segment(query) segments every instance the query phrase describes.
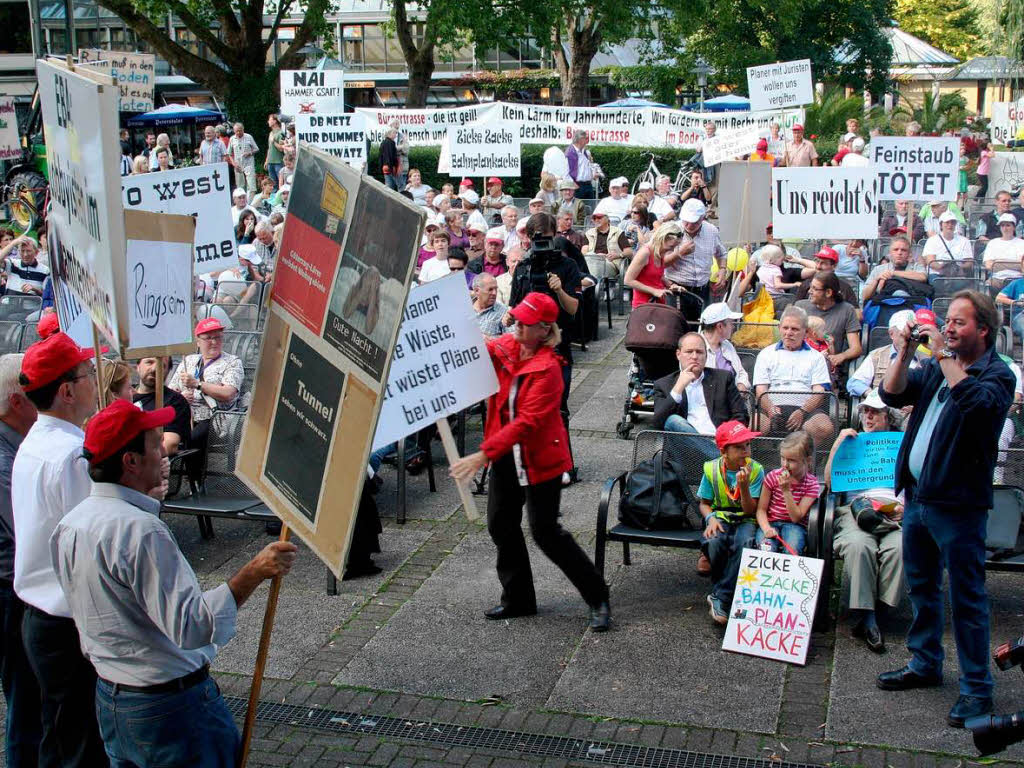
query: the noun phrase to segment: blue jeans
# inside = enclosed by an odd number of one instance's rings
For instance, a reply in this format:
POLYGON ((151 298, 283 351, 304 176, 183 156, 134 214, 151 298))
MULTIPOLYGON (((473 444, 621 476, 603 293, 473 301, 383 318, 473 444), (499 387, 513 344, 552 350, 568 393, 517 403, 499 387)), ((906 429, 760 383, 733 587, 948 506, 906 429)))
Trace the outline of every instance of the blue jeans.
MULTIPOLYGON (((719 452, 710 436, 692 439, 687 441, 705 461, 719 457, 719 452)), ((664 430, 669 432, 691 434, 698 435, 698 431, 688 420, 677 414, 672 414, 665 421, 664 430)))
POLYGON ((266 167, 268 176, 273 180, 275 188, 279 188, 279 173, 284 164, 281 163, 268 163, 266 167))
POLYGON ((1016 338, 1024 338, 1024 312, 1021 312, 1012 318, 1011 325, 1013 333, 1016 338))
MULTIPOLYGON (((397 454, 397 443, 392 443, 381 448, 371 453, 368 462, 374 473, 378 472, 384 460, 393 455, 397 454)), ((405 459, 407 461, 417 455, 421 452, 418 447, 416 441, 416 433, 405 438, 405 459)))
POLYGON ((35 767, 38 763, 42 726, 40 712, 41 708, 39 686, 27 660, 22 639, 21 625, 24 606, 10 586, 0 586, 0 632, 4 633, 0 641, 0 673, 7 710, 6 715, 6 765, 10 768, 35 767))
POLYGON ((193 768, 233 768, 236 764, 240 742, 239 732, 221 696, 216 682, 211 678, 184 691, 162 694, 113 692, 114 686, 100 679, 96 684, 96 713, 111 768, 147 768, 151 766, 189 766, 193 768))
POLYGON ((941 675, 944 656, 942 641, 944 621, 943 611, 942 572, 944 566, 948 573, 953 627, 960 669, 960 694, 991 698, 994 685, 989 661, 990 639, 989 609, 985 586, 985 541, 988 513, 985 509, 945 508, 925 505, 913 500, 909 488, 903 521, 903 563, 914 617, 907 638, 907 646, 913 655, 908 666, 919 675, 941 675))
MULTIPOLYGON (((804 524, 789 522, 770 522, 771 527, 775 528, 779 535, 798 555, 803 554, 807 538, 807 528, 804 524)), ((765 539, 763 531, 758 527, 755 539, 755 546, 760 549, 765 539)), ((771 539, 772 552, 789 552, 775 539, 771 539)))
POLYGON ((721 522, 725 530, 710 538, 702 538, 702 550, 711 563, 712 596, 722 601, 723 605, 727 607, 732 603, 743 548, 751 546, 757 525, 752 520, 736 523, 721 522))

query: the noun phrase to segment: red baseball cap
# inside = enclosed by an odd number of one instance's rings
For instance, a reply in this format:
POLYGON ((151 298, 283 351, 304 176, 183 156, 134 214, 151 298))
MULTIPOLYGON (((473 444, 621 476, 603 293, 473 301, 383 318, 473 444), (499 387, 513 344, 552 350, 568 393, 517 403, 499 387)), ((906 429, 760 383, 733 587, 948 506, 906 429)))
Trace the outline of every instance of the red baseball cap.
POLYGON ((839 255, 832 247, 824 246, 815 254, 815 258, 835 262, 833 263, 838 263, 839 259, 839 255))
POLYGON ((799 131, 803 132, 805 127, 801 124, 794 124, 792 128, 792 131, 799 131))
POLYGON ((474 185, 473 181, 467 178, 463 178, 460 183, 460 189, 464 187, 473 187, 474 185))
POLYGON ((723 422, 717 429, 715 435, 715 441, 719 451, 723 450, 728 446, 747 442, 756 437, 761 436, 760 432, 752 431, 744 424, 735 420, 723 422))
POLYGON ((768 148, 768 143, 766 139, 762 138, 757 142, 756 149, 759 151, 766 151, 768 148))
POLYGON ((59 320, 56 312, 50 312, 41 316, 37 324, 36 330, 40 340, 45 339, 60 331, 59 320))
POLYGON ((196 337, 202 334, 220 330, 225 330, 224 326, 218 318, 214 317, 209 317, 199 321, 195 327, 194 333, 196 337))
POLYGON ((487 179, 487 185, 488 187, 496 185, 500 186, 504 185, 501 179, 497 177, 491 177, 487 179))
POLYGON ((917 325, 928 325, 938 327, 939 325, 938 319, 936 315, 932 310, 925 308, 918 308, 914 314, 914 318, 917 325))
POLYGON ((169 424, 175 417, 174 407, 168 406, 151 411, 144 411, 125 400, 118 399, 94 415, 88 422, 85 432, 84 447, 90 454, 89 462, 92 466, 100 463, 111 456, 142 432, 169 424))
MULTIPOLYGON (((59 331, 30 346, 25 352, 22 363, 21 373, 29 382, 22 387, 26 391, 33 391, 53 382, 59 377, 94 356, 94 350, 80 347, 66 334, 59 331)), ((104 347, 100 353, 106 352, 108 348, 104 347)))
POLYGON ((531 292, 514 308, 510 312, 513 317, 525 325, 533 325, 540 322, 552 323, 556 321, 559 313, 558 305, 549 295, 538 292, 531 292))

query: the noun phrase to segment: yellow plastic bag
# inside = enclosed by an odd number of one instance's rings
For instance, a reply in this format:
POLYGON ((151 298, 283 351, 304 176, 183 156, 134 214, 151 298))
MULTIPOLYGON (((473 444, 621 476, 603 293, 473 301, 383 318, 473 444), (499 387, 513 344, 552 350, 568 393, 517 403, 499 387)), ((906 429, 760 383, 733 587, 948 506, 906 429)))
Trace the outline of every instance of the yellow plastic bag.
POLYGON ((774 317, 775 312, 773 300, 763 285, 754 299, 743 305, 743 319, 731 339, 734 346, 751 349, 761 349, 770 345, 778 340, 778 324, 774 317))

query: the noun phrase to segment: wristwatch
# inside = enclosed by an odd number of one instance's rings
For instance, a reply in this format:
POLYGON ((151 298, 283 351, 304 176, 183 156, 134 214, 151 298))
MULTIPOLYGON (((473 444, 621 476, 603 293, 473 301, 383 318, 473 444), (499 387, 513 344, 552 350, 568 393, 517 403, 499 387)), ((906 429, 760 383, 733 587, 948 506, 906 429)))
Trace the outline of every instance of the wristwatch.
POLYGON ((953 358, 956 354, 947 348, 949 347, 944 347, 934 353, 935 359, 940 362, 943 360, 953 358))

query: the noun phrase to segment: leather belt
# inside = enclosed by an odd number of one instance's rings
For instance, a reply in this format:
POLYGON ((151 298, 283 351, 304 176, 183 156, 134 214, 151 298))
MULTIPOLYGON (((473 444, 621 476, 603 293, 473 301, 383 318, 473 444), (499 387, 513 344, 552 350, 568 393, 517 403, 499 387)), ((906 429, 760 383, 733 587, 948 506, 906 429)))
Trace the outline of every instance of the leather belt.
POLYGON ((120 692, 129 693, 158 694, 184 691, 201 683, 209 678, 209 665, 205 665, 191 673, 167 682, 146 686, 138 686, 114 683, 106 680, 103 681, 112 687, 114 696, 120 692))

